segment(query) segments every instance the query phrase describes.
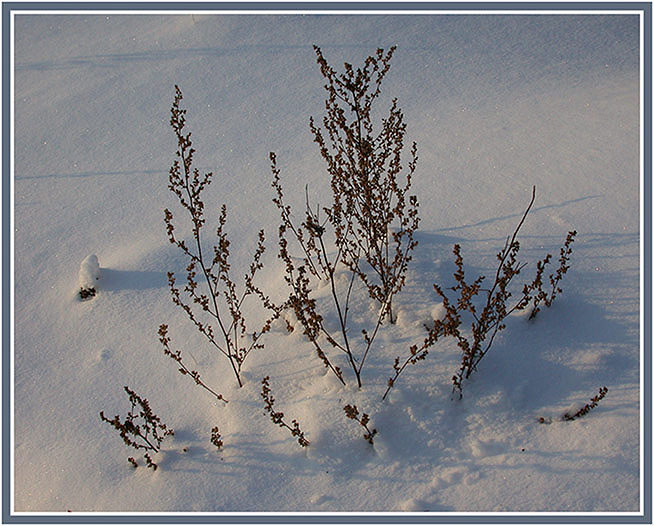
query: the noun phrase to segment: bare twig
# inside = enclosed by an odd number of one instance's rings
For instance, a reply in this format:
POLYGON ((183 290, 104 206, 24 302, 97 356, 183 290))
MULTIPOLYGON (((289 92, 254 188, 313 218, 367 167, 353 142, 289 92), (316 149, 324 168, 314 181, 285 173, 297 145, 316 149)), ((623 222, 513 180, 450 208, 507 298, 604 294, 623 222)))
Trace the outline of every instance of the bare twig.
POLYGON ((298 420, 292 420, 291 425, 287 424, 284 418, 284 413, 275 411, 274 406, 275 400, 271 393, 269 381, 271 377, 267 376, 262 379, 262 390, 261 395, 265 403, 265 409, 273 422, 281 427, 289 430, 292 436, 297 437, 298 444, 302 447, 307 447, 311 444, 306 438, 299 425, 298 420))

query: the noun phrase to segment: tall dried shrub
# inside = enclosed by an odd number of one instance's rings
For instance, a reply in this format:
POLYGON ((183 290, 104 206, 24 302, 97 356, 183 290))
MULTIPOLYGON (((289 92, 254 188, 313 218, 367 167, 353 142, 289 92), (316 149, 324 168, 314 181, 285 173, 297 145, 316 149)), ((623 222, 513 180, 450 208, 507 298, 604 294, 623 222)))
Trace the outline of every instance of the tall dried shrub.
POLYGON ((324 364, 345 384, 345 375, 329 356, 329 347, 344 353, 360 388, 362 370, 382 323, 387 318, 393 322, 392 300, 405 284, 407 267, 416 244, 414 233, 419 224, 417 196, 408 194, 417 160, 417 148, 413 143, 407 170, 401 165, 406 126, 395 98, 392 103, 388 118, 382 120, 381 131, 374 132, 372 120, 373 104, 380 94, 382 81, 389 69, 394 47, 386 53, 381 49, 366 59, 362 68, 355 69, 346 62, 344 74, 339 74, 328 65, 320 49, 314 46, 327 92, 323 121, 324 131, 310 118, 310 127, 331 178, 331 205, 321 208, 311 209, 307 190, 304 220, 300 225, 294 222, 291 207, 286 205, 275 153, 270 154, 275 203, 281 214, 279 233, 280 257, 285 263, 285 279, 291 290, 289 302, 307 337, 311 341, 324 364), (379 304, 378 314, 368 329, 362 329, 360 339, 351 334, 348 317, 357 283, 363 285, 363 292, 379 304), (329 281, 333 311, 320 306, 312 295, 316 279, 329 281), (325 318, 332 313, 338 318, 338 328, 332 331, 325 328, 325 318), (302 254, 299 264, 289 248, 289 239, 293 239, 302 254), (347 286, 339 289, 335 278, 340 271, 347 275, 347 286))
POLYGON ((393 323, 392 298, 404 285, 411 252, 417 244, 413 236, 419 224, 417 196, 409 194, 417 161, 417 144, 412 142, 407 169, 403 165, 404 138, 406 131, 403 112, 398 106, 397 98, 393 98, 387 117, 382 120, 380 129, 376 130, 373 121, 374 105, 381 92, 381 84, 390 67, 390 62, 396 47, 391 47, 386 53, 382 48, 365 60, 363 67, 355 69, 350 63, 344 63, 344 73, 339 73, 330 66, 318 46, 314 47, 327 95, 321 129, 311 117, 310 127, 331 178, 333 205, 325 211, 336 233, 337 245, 343 252, 343 262, 366 284, 370 296, 378 302, 393 323), (362 259, 372 272, 367 272, 362 259))
MULTIPOLYGON (((240 292, 232 275, 229 260, 231 243, 225 230, 227 215, 226 204, 221 206, 216 233, 217 241, 210 250, 204 245, 203 234, 206 221, 204 214, 205 208, 202 193, 212 180, 212 172, 202 175, 192 166, 194 151, 190 132, 185 132, 186 110, 180 106, 183 96, 179 87, 175 86, 176 94, 172 105, 170 123, 177 139, 177 156, 169 172, 169 188, 177 198, 190 221, 192 240, 188 242, 177 235, 171 210, 165 209, 165 222, 169 241, 187 255, 186 282, 182 289, 178 287, 174 273, 168 272, 169 286, 174 303, 183 309, 191 321, 212 347, 227 359, 240 387, 243 385, 242 370, 245 360, 252 351, 263 347, 261 336, 269 331, 273 320, 279 315, 280 310, 254 283, 254 276, 263 266, 261 259, 264 253, 264 230, 259 230, 257 246, 240 292), (242 308, 249 297, 255 297, 271 315, 258 330, 249 333, 242 308)), ((219 399, 225 399, 200 381, 200 375, 185 365, 180 351, 171 349, 167 325, 161 324, 159 334, 165 353, 178 363, 180 373, 187 375, 219 399)))

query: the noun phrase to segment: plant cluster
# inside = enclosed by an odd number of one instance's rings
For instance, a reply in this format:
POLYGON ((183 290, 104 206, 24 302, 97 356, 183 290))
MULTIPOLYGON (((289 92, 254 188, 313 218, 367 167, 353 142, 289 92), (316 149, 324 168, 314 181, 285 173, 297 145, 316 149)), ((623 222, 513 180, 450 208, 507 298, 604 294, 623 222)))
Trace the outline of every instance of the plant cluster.
POLYGON ((388 381, 388 386, 383 398, 387 396, 399 376, 409 364, 413 365, 426 357, 430 349, 440 338, 453 336, 461 352, 460 368, 452 378, 453 388, 461 398, 463 391, 463 382, 470 377, 491 347, 497 334, 506 328, 505 319, 514 312, 523 310, 532 305, 529 319, 533 319, 539 310, 541 302, 550 307, 557 293, 563 292, 558 283, 569 268, 569 260, 576 231, 569 232, 560 253, 559 268, 548 278, 553 289, 548 293, 543 290, 543 272, 552 259, 551 253, 536 264, 536 275, 532 281, 523 285, 521 293, 514 299, 510 286, 515 277, 519 275, 526 264, 518 261, 520 246, 517 236, 535 202, 536 190, 533 186, 531 200, 512 235, 507 237, 504 246, 496 256, 498 263, 490 286, 483 287, 485 276, 481 275, 471 281, 467 278, 460 244, 455 244, 453 248, 456 270, 453 275, 456 285, 450 288, 458 296, 451 300, 440 285, 434 283, 433 288, 441 299, 445 313, 442 319, 434 320, 433 325, 427 328, 428 334, 421 346, 411 345, 408 356, 403 362, 398 356, 393 364, 394 374, 388 381), (465 333, 462 328, 467 319, 470 330, 465 333))
MULTIPOLYGON (((101 410, 100 414, 101 420, 110 424, 118 431, 125 444, 138 450, 145 450, 144 456, 147 466, 156 471, 157 465, 150 456, 150 452, 154 453, 159 451, 163 440, 166 436, 173 435, 174 431, 161 422, 160 418, 154 414, 147 399, 142 398, 127 386, 123 388, 128 395, 131 407, 122 423, 119 414, 112 419, 108 419, 101 410), (137 404, 139 408, 138 413, 135 412, 137 404)), ((139 464, 131 456, 128 460, 135 468, 139 464)))
MULTIPOLYGON (((551 254, 537 264, 537 277, 531 282, 524 285, 516 300, 511 301, 513 294, 509 288, 511 282, 526 265, 517 260, 520 245, 516 237, 534 201, 535 186, 532 199, 512 237, 508 238, 503 249, 497 255, 498 265, 491 287, 483 290, 481 286, 486 277, 480 276, 470 283, 466 282, 463 261, 458 244, 454 246, 455 261, 457 268, 454 277, 458 284, 451 289, 459 294, 456 303, 449 302, 443 290, 437 284, 433 287, 443 300, 448 319, 458 321, 457 326, 462 323, 461 315, 465 310, 471 316, 469 336, 460 331, 458 326, 452 330, 461 351, 461 366, 452 379, 454 388, 462 397, 462 383, 476 370, 479 363, 489 351, 498 332, 506 328, 505 319, 514 312, 527 308, 532 301, 534 306, 530 318, 537 312, 539 302, 543 294, 541 277, 543 268, 551 259, 551 254), (473 299, 481 293, 481 304, 474 304, 473 299), (535 290, 537 295, 532 296, 535 290)), ((563 249, 571 252, 570 245, 576 232, 569 232, 563 249)), ((567 271, 565 259, 555 274, 559 277, 567 271)), ((547 307, 551 306, 554 295, 544 301, 547 307)))
MULTIPOLYGON (((292 312, 323 365, 344 385, 353 380, 362 388, 364 366, 386 321, 391 327, 396 321, 393 301, 406 284, 408 267, 417 244, 415 234, 419 225, 418 198, 410 192, 418 158, 416 142, 405 148, 406 122, 395 97, 381 123, 374 122, 383 80, 388 73, 395 48, 377 50, 358 69, 346 62, 341 73, 329 66, 320 48, 313 46, 326 93, 325 112, 320 120, 309 118, 309 129, 326 166, 330 187, 326 206, 312 206, 307 185, 304 207, 298 215, 286 201, 276 154, 270 153, 274 204, 279 212, 278 257, 283 263, 283 278, 289 289, 288 298, 278 306, 254 281, 262 267, 266 237, 262 229, 243 281, 235 280, 231 266, 226 204, 221 204, 213 246, 205 245, 205 191, 212 181, 213 173, 201 174, 193 165, 194 150, 190 132, 186 132, 186 110, 181 107, 182 91, 176 86, 170 121, 177 143, 176 157, 169 171, 168 185, 188 222, 184 233, 179 232, 179 221, 167 207, 163 213, 168 238, 187 258, 183 286, 173 272, 167 273, 172 302, 181 308, 212 349, 225 358, 241 388, 245 361, 252 352, 264 348, 263 337, 286 308, 292 312), (253 331, 244 313, 244 304, 251 301, 265 313, 265 320, 253 331), (369 301, 375 306, 374 315, 355 321, 355 309, 369 301), (321 285, 329 286, 326 299, 316 292, 321 285)), ((550 254, 536 264, 536 276, 517 293, 513 286, 526 264, 518 260, 520 245, 517 237, 535 201, 535 186, 529 203, 518 224, 497 255, 497 266, 487 285, 484 276, 468 278, 460 244, 454 244, 455 285, 448 290, 436 283, 432 287, 442 302, 444 314, 427 325, 424 340, 409 347, 407 356, 396 357, 382 397, 384 401, 407 368, 425 360, 432 348, 444 338, 453 337, 461 353, 460 367, 452 378, 453 390, 462 396, 463 385, 489 351, 498 333, 506 328, 506 318, 514 312, 530 308, 529 320, 534 318, 543 306, 549 307, 562 290, 560 282, 569 269, 575 231, 570 231, 560 251, 558 268, 545 278, 546 268, 553 262, 550 254)), ((100 416, 119 430, 127 445, 146 450, 147 465, 156 468, 147 451, 158 451, 160 433, 171 434, 150 412, 148 404, 129 391, 132 408, 141 403, 147 426, 136 426, 131 410, 125 423, 100 416)), ((173 348, 167 323, 159 325, 159 339, 165 355, 175 361, 178 371, 219 400, 228 403, 224 396, 204 382, 199 372, 188 365, 179 349, 173 348)), ((310 444, 296 419, 287 424, 283 413, 275 410, 269 375, 261 381, 264 409, 274 424, 287 429, 303 448, 310 444)), ((360 413, 355 404, 343 407, 346 418, 356 421, 365 431, 363 437, 372 445, 378 430, 370 428, 370 414, 360 413)), ((212 428, 210 442, 220 450, 224 440, 217 427, 212 428)), ((606 393, 606 387, 586 408, 588 413, 606 393)), ((296 328, 284 317, 289 333, 296 328)), ((581 411, 568 419, 584 415, 581 411)))

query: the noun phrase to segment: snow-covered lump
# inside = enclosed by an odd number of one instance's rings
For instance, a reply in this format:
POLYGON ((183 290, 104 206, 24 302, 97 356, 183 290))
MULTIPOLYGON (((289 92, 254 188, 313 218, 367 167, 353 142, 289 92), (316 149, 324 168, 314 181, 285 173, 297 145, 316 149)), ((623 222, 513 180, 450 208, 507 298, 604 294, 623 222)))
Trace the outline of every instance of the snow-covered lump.
POLYGON ((91 254, 84 259, 80 265, 79 275, 78 276, 78 282, 80 289, 80 295, 82 299, 84 299, 95 296, 96 292, 96 281, 100 279, 100 270, 98 258, 95 254, 91 254))

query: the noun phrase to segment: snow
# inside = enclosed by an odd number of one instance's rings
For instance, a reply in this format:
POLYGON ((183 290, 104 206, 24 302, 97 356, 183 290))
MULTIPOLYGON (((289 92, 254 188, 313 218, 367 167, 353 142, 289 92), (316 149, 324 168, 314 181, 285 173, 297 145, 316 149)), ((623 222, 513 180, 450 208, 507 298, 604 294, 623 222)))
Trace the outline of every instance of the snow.
MULTIPOLYGON (((638 16, 621 15, 507 16, 183 15, 20 15, 15 18, 15 159, 14 508, 16 512, 375 512, 638 512, 640 505, 640 380, 639 57, 638 16), (245 386, 239 389, 226 359, 211 350, 170 296, 165 273, 173 270, 181 281, 188 261, 167 239, 162 209, 182 212, 166 186, 176 144, 168 123, 175 84, 181 86, 198 169, 216 174, 206 193, 207 232, 214 231, 221 204, 226 203, 233 275, 245 273, 260 227, 266 230, 265 266, 256 280, 275 300, 287 295, 275 244, 280 219, 272 200, 269 152, 275 150, 288 203, 302 208, 308 183, 312 203, 328 203, 329 180, 308 128, 308 116, 320 117, 324 106, 322 83, 312 46, 318 44, 333 67, 360 63, 378 47, 399 46, 383 86, 382 108, 397 95, 407 123, 407 140, 418 142, 419 158, 413 189, 419 198, 421 222, 405 288, 394 301, 398 323, 383 326, 363 371, 363 389, 343 385, 323 367, 292 314, 285 314, 294 332, 280 319, 244 365, 245 386), (519 236, 526 277, 549 251, 555 259, 569 229, 579 231, 561 296, 533 320, 513 315, 459 398, 453 395, 451 379, 461 361, 453 339, 439 341, 424 360, 407 368, 385 401, 380 400, 396 359, 425 338, 425 324, 443 316, 443 305, 431 285, 454 286, 452 244, 460 243, 468 276, 491 275, 498 253, 528 204, 533 184, 537 189, 536 202, 519 236), (154 412, 176 432, 153 457, 159 469, 133 468, 125 459, 135 455, 98 413, 124 416, 129 409, 124 384, 149 400, 154 412), (162 350, 156 333, 163 322, 191 367, 230 401, 225 405, 194 384, 162 350), (260 380, 268 374, 277 410, 298 421, 311 444, 305 448, 264 414, 260 380), (363 438, 363 427, 344 416, 343 405, 355 404, 377 430, 372 447, 363 438), (561 421, 564 412, 579 409, 606 384, 609 393, 590 414, 572 422, 561 421), (100 295, 81 303, 70 291, 97 278, 101 261, 100 295), (212 427, 218 426, 225 445, 219 451, 210 441, 212 427)), ((377 306, 360 296, 355 323, 374 317, 377 306)), ((328 285, 317 289, 316 297, 328 300, 328 285)))
POLYGON ((83 289, 89 289, 97 287, 97 280, 99 280, 101 275, 98 258, 94 253, 86 257, 81 263, 78 278, 79 287, 83 289))

